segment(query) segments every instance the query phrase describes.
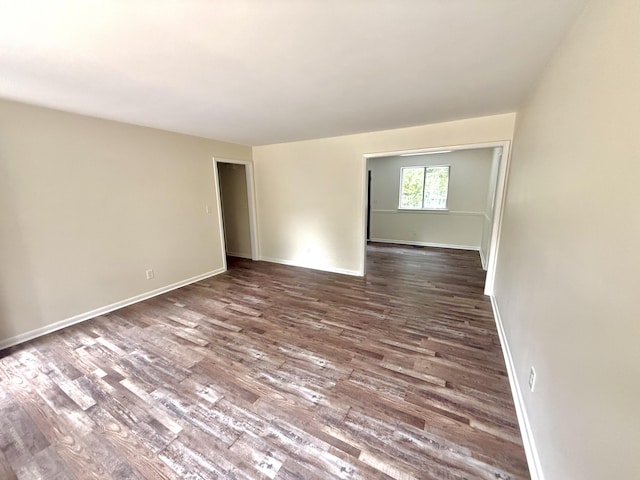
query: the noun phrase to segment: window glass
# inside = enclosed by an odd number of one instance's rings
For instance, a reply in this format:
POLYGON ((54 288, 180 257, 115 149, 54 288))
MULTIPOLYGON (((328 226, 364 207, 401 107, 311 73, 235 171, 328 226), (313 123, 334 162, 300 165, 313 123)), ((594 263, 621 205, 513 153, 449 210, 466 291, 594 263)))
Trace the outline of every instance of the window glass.
POLYGON ((400 209, 446 209, 447 207, 449 176, 450 166, 430 166, 428 167, 401 167, 401 174, 400 209))

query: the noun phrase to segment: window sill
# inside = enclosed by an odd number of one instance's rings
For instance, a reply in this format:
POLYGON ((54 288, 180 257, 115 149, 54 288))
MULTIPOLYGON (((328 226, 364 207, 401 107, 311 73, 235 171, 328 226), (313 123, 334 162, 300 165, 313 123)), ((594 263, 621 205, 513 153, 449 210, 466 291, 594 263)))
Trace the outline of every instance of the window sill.
POLYGON ((397 211, 403 213, 407 212, 426 213, 446 213, 450 210, 447 208, 434 208, 430 209, 422 208, 398 208, 397 211))

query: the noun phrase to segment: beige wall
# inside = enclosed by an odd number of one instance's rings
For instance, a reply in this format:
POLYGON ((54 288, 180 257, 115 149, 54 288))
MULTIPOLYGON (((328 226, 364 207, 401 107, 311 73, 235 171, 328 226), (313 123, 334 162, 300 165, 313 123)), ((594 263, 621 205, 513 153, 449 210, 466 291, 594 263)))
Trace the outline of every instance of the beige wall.
POLYGON ((368 167, 372 174, 371 209, 371 239, 428 244, 474 249, 479 249, 485 212, 493 148, 454 151, 449 153, 415 156, 401 156, 374 158, 368 160, 368 167), (398 209, 401 167, 410 166, 428 166, 431 165, 450 165, 450 172, 447 211, 404 211, 398 209))
POLYGON ((363 271, 364 213, 364 154, 394 152, 405 150, 510 140, 512 136, 515 114, 500 115, 401 129, 257 147, 253 148, 261 252, 262 258, 315 268, 357 274, 363 271))
POLYGON ((590 4, 549 65, 536 91, 518 115, 496 279, 495 293, 546 480, 640 479, 640 306, 638 302, 640 262, 640 28, 640 2, 633 0, 594 0, 590 4), (537 384, 534 394, 526 386, 530 365, 537 369, 537 384))
POLYGON ((0 298, 0 345, 13 337, 119 301, 217 269, 223 265, 213 178, 212 155, 250 159, 250 148, 81 116, 0 100, 0 298), (146 281, 145 269, 155 269, 155 279, 146 281), (205 205, 213 206, 211 215, 206 214, 205 205))
POLYGON ((249 220, 249 208, 247 191, 246 170, 244 165, 218 162, 218 167, 226 248, 226 254, 233 256, 251 258, 251 242, 249 220))

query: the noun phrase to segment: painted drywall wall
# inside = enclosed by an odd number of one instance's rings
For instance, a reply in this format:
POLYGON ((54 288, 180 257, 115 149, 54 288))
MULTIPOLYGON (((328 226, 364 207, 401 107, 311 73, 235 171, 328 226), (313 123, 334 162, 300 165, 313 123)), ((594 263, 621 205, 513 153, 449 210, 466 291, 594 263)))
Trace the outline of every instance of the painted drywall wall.
POLYGON ((0 100, 0 309, 0 342, 68 318, 195 276, 220 269, 223 263, 213 178, 213 155, 250 160, 251 148, 87 117, 0 100), (145 269, 155 269, 155 279, 145 280, 145 269), (206 213, 206 205, 213 206, 211 215, 206 213))
POLYGON ((249 213, 245 165, 217 162, 218 167, 226 249, 227 255, 247 258, 251 258, 251 242, 249 222, 249 213))
POLYGON ((494 222, 494 217, 496 201, 496 191, 499 169, 503 153, 503 148, 494 148, 492 152, 492 157, 489 178, 489 182, 484 210, 482 233, 480 247, 480 253, 483 267, 486 271, 491 242, 491 238, 494 222))
POLYGON ((372 176, 371 199, 371 240, 377 240, 448 246, 460 248, 479 249, 482 235, 483 220, 485 216, 486 203, 493 152, 491 148, 454 151, 449 153, 412 156, 401 156, 372 158, 368 160, 368 167, 372 176), (450 165, 450 172, 447 211, 410 211, 398 209, 400 189, 400 171, 403 166, 450 165))
POLYGON ((254 147, 253 158, 256 175, 256 188, 261 258, 269 260, 326 270, 360 275, 364 270, 363 250, 365 233, 364 215, 365 205, 365 154, 395 152, 407 150, 511 140, 516 115, 512 113, 415 127, 322 139, 254 147))
POLYGON ((640 2, 633 0, 593 0, 588 6, 550 63, 532 97, 518 115, 502 229, 495 288, 496 301, 509 344, 544 477, 548 480, 623 478, 640 478, 640 415, 637 408, 640 397, 640 307, 638 301, 640 262, 640 188, 640 2), (534 393, 527 386, 530 365, 534 365, 538 374, 534 393))

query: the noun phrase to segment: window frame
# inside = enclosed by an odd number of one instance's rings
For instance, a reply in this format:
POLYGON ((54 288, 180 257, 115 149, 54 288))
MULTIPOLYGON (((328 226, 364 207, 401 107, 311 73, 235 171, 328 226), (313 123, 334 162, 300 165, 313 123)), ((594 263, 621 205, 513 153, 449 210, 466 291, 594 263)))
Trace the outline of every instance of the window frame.
POLYGON ((398 204, 398 210, 409 211, 434 211, 439 212, 448 211, 449 191, 451 175, 451 164, 439 164, 437 165, 415 165, 413 166, 409 165, 400 167, 399 191, 398 204), (443 168, 447 167, 447 181, 445 205, 444 207, 424 207, 424 192, 427 175, 427 170, 430 168, 443 168), (424 169, 422 189, 422 207, 408 207, 402 206, 404 170, 407 169, 415 169, 420 168, 424 169))

